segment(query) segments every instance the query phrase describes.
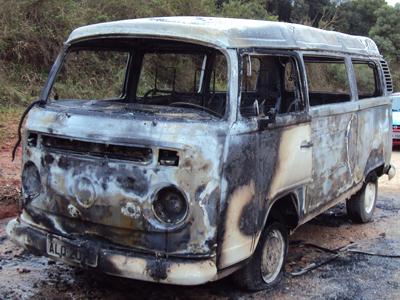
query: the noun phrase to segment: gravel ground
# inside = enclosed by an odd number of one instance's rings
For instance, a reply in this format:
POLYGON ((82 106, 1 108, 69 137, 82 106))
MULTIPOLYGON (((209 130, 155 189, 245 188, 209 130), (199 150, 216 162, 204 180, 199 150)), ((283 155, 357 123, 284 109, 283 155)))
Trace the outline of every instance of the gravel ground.
MULTIPOLYGON (((400 174, 389 183, 385 178, 380 181, 379 197, 374 222, 361 225, 352 223, 347 218, 344 205, 339 205, 301 227, 291 238, 291 243, 284 281, 272 292, 247 293, 236 288, 229 277, 217 282, 195 287, 180 287, 147 283, 110 277, 93 272, 69 267, 61 263, 52 261, 45 258, 32 256, 10 242, 5 235, 5 225, 9 219, 0 219, 0 299, 142 299, 266 299, 400 299, 400 259, 344 252, 329 263, 298 277, 288 274, 312 263, 318 263, 332 258, 333 255, 304 244, 310 243, 329 248, 334 249, 353 243, 355 249, 389 255, 400 255, 400 174)), ((395 150, 392 159, 400 173, 400 150, 395 150)))

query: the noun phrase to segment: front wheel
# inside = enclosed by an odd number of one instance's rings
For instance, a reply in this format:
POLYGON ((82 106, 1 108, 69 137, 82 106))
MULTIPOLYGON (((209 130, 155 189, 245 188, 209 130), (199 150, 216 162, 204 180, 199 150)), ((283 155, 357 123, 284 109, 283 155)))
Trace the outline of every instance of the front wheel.
POLYGON ((346 202, 347 213, 350 219, 355 222, 360 223, 366 223, 371 221, 373 217, 373 213, 375 208, 378 192, 378 180, 375 178, 374 180, 370 180, 365 183, 361 191, 354 196, 346 202))
POLYGON ((281 281, 283 274, 283 269, 286 259, 288 248, 288 233, 286 227, 280 223, 274 222, 267 226, 261 237, 255 252, 247 265, 234 274, 234 279, 237 284, 243 288, 252 291, 271 289, 277 285, 281 281))

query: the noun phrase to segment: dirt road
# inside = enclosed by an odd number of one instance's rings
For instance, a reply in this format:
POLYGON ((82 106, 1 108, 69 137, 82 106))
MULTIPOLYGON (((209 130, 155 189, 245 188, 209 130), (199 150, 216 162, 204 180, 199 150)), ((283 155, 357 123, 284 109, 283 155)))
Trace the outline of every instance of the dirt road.
MULTIPOLYGON (((153 284, 114 278, 74 268, 39 257, 34 257, 13 244, 7 239, 4 229, 8 219, 0 219, 0 299, 138 299, 142 298, 153 299, 311 299, 400 299, 400 259, 344 252, 330 262, 301 276, 293 277, 288 272, 296 271, 312 263, 318 263, 331 259, 335 255, 309 246, 304 246, 304 242, 334 249, 347 245, 352 242, 356 243, 354 249, 388 255, 400 255, 400 150, 393 153, 393 162, 397 165, 398 175, 392 182, 387 182, 386 177, 380 181, 380 191, 374 222, 363 225, 352 224, 347 218, 344 205, 337 206, 309 223, 302 226, 292 237, 285 277, 279 287, 270 292, 247 293, 236 288, 229 278, 213 283, 196 287, 181 287, 153 284)), ((15 213, 15 205, 11 205, 18 193, 18 164, 9 163, 9 144, 2 146, 0 158, 0 196, 0 205, 3 204, 2 217, 15 213)))
POLYGON ((11 161, 11 151, 17 139, 17 126, 21 112, 17 110, 16 111, 4 112, 0 112, 0 219, 13 216, 17 213, 17 208, 16 204, 20 190, 20 170, 21 152, 17 151, 17 156, 14 162, 11 161))

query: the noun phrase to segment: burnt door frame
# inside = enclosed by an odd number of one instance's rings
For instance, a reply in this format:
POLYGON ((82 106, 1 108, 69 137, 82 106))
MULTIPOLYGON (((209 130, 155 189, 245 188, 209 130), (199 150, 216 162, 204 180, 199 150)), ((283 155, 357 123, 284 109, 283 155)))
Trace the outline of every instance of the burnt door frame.
POLYGON ((318 211, 322 212, 324 210, 335 204, 339 196, 343 194, 355 185, 354 176, 355 164, 357 160, 358 118, 358 114, 359 106, 356 98, 355 79, 350 56, 346 55, 340 55, 336 53, 325 53, 308 51, 302 53, 306 81, 305 89, 305 93, 308 109, 311 119, 313 150, 313 169, 312 182, 308 185, 306 193, 305 215, 313 214, 318 211), (331 104, 324 104, 313 106, 310 105, 308 80, 305 67, 304 56, 318 57, 335 60, 336 59, 344 61, 346 70, 350 96, 350 100, 331 104))

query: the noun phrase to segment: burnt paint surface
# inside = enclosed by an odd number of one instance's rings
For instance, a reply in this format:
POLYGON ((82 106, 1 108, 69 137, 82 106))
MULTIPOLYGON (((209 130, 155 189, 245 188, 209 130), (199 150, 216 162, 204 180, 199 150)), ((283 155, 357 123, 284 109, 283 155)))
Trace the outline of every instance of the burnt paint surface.
POLYGON ((220 164, 226 132, 223 122, 186 122, 172 118, 158 122, 154 118, 150 121, 144 117, 132 117, 132 114, 118 115, 119 130, 116 134, 113 124, 118 120, 104 115, 74 114, 67 118, 60 117, 59 107, 49 107, 45 110, 37 109, 30 112, 27 129, 40 133, 80 140, 90 141, 94 136, 101 137, 100 141, 109 144, 132 144, 151 148, 155 155, 149 163, 137 163, 79 154, 58 149, 51 149, 41 146, 40 139, 37 147, 29 147, 25 144, 24 161, 31 161, 39 168, 44 191, 25 208, 24 217, 32 224, 40 225, 43 229, 62 235, 95 237, 106 240, 117 245, 128 246, 138 250, 188 256, 214 256, 216 248, 216 229, 220 191, 220 164), (176 186, 185 196, 189 203, 188 216, 182 224, 168 227, 156 218, 152 209, 152 202, 158 190, 168 186, 176 186), (159 148, 176 149, 179 153, 179 167, 158 165, 157 156, 159 148), (185 137, 190 134, 193 138, 189 146, 185 137), (96 126, 81 126, 84 124, 96 124, 96 126), (132 130, 137 133, 132 140, 132 130))
POLYGON ((219 240, 218 265, 222 268, 233 264, 251 256, 255 249, 269 210, 275 201, 287 192, 296 193, 295 188, 306 189, 304 203, 296 203, 299 208, 299 224, 332 206, 339 201, 344 201, 356 193, 362 186, 362 182, 370 172, 390 162, 390 107, 383 96, 377 99, 341 104, 336 112, 332 105, 312 110, 310 121, 300 118, 292 120, 294 125, 287 120, 276 126, 272 126, 264 131, 257 130, 255 126, 251 127, 251 122, 238 124, 236 128, 237 132, 230 136, 228 154, 224 171, 224 178, 226 186, 226 196, 221 196, 221 222, 218 230, 219 240), (312 141, 313 147, 306 149, 301 146, 312 141))
MULTIPOLYGON (((306 208, 301 217, 306 218, 310 213, 350 191, 354 194, 367 173, 390 160, 388 147, 390 114, 388 105, 377 105, 382 99, 357 104, 351 103, 354 107, 342 113, 332 114, 329 108, 312 116, 312 123, 304 116, 290 117, 261 131, 255 121, 243 120, 234 124, 230 129, 224 122, 186 122, 174 120, 149 120, 145 118, 134 118, 132 114, 118 115, 120 130, 116 135, 114 125, 115 120, 108 115, 98 122, 99 115, 72 114, 67 117, 59 117, 64 114, 57 106, 45 110, 37 108, 29 115, 27 128, 35 132, 76 139, 101 141, 111 143, 141 145, 152 149, 154 156, 152 162, 141 164, 93 157, 37 147, 25 147, 24 161, 32 161, 39 168, 45 191, 25 207, 22 217, 28 223, 63 236, 92 238, 106 241, 118 246, 127 246, 139 251, 186 256, 216 256, 219 268, 224 268, 248 258, 254 251, 271 205, 283 193, 307 186, 306 208), (158 188, 171 184, 181 189, 189 200, 189 216, 184 223, 173 228, 166 228, 155 219, 150 205, 158 188), (156 159, 159 148, 178 150, 180 163, 178 167, 159 166, 156 159), (300 148, 311 139, 316 146, 313 151, 300 148), (132 139, 132 130, 139 133, 132 139), (86 126, 95 121, 97 126, 86 126), (188 146, 187 137, 192 137, 188 146)), ((164 280, 168 264, 161 262, 148 265, 148 272, 156 280, 164 280)))
POLYGON ((313 150, 313 181, 307 189, 307 197, 306 214, 318 211, 325 205, 333 202, 350 189, 360 185, 369 173, 390 162, 391 143, 390 138, 390 106, 387 98, 382 97, 378 98, 361 100, 357 102, 342 104, 341 113, 336 113, 330 108, 326 109, 325 107, 311 109, 312 119, 312 137, 314 145, 318 145, 313 150))
MULTIPOLYGON (((300 115, 295 118, 282 118, 283 122, 277 126, 272 126, 265 130, 259 130, 254 122, 250 120, 238 123, 234 128, 235 133, 230 136, 229 145, 223 178, 226 185, 226 196, 221 197, 221 220, 218 232, 219 237, 218 260, 219 267, 226 267, 249 257, 254 250, 266 220, 267 213, 273 201, 280 192, 292 189, 310 179, 311 175, 311 167, 309 170, 301 168, 297 170, 293 169, 298 162, 291 157, 298 159, 298 155, 303 156, 300 144, 310 138, 309 131, 309 122, 305 121, 304 116, 300 115), (289 121, 302 124, 291 126, 289 121), (288 176, 289 172, 295 176, 288 176)), ((311 153, 305 150, 303 159, 310 166, 311 153)))
POLYGON ((392 138, 391 135, 392 113, 391 111, 390 100, 382 98, 377 98, 375 99, 363 100, 358 114, 359 116, 358 133, 358 149, 357 166, 359 166, 359 177, 366 177, 370 172, 386 163, 390 163, 392 138), (370 151, 365 151, 366 148, 370 151))
MULTIPOLYGON (((239 221, 238 226, 240 230, 244 235, 251 236, 258 231, 261 224, 257 217, 258 211, 264 202, 261 198, 266 195, 277 164, 280 135, 281 135, 280 129, 276 129, 267 132, 263 131, 250 132, 231 136, 229 147, 227 162, 224 169, 224 173, 227 184, 227 195, 233 196, 236 190, 242 187, 248 187, 251 196, 243 206, 242 214, 239 221)), ((229 201, 234 201, 237 199, 227 199, 221 206, 223 211, 227 209, 227 206, 233 204, 229 201)), ((243 200, 239 198, 237 201, 243 200)))
POLYGON ((314 116, 312 122, 312 138, 315 146, 313 150, 313 181, 310 185, 307 192, 307 211, 310 212, 316 209, 320 206, 336 198, 344 192, 354 185, 354 162, 356 158, 357 150, 357 114, 352 112, 335 115, 330 115, 314 116))
POLYGON ((168 283, 174 283, 180 277, 181 283, 189 285, 209 281, 216 273, 215 265, 212 260, 208 259, 173 258, 172 260, 163 255, 158 255, 150 256, 144 253, 133 251, 129 248, 117 247, 98 238, 94 239, 86 237, 82 239, 70 237, 66 238, 58 236, 56 240, 61 240, 71 245, 80 246, 81 258, 80 262, 73 261, 47 254, 47 232, 30 226, 19 220, 14 219, 7 225, 7 231, 9 235, 15 237, 15 241, 22 245, 33 254, 40 255, 45 255, 55 259, 59 259, 73 265, 88 268, 98 268, 103 272, 118 276, 168 283), (192 268, 197 274, 192 278, 187 279, 187 271, 192 268), (92 256, 96 250, 98 258, 92 256))

